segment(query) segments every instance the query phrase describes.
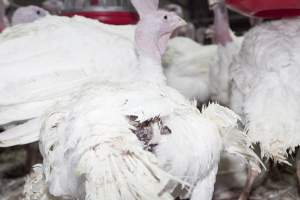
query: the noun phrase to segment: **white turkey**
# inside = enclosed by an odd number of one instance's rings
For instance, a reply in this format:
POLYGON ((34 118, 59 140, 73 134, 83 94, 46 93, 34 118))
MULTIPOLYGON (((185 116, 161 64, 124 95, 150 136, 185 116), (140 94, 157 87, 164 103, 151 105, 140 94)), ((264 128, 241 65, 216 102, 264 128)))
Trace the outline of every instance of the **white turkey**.
POLYGON ((202 103, 207 101, 210 96, 209 79, 210 67, 217 54, 217 45, 201 45, 192 40, 188 38, 182 37, 175 37, 168 42, 167 48, 162 60, 165 74, 167 78, 168 85, 176 89, 180 92, 187 98, 191 99, 191 100, 195 99, 202 103))
MULTIPOLYGON (((0 93, 2 97, 0 101, 0 125, 6 125, 18 121, 24 121, 33 119, 39 116, 51 105, 58 99, 64 98, 77 89, 75 87, 81 85, 87 81, 94 78, 105 80, 113 80, 124 81, 133 76, 136 70, 133 66, 137 61, 133 52, 128 52, 128 48, 133 48, 132 42, 134 37, 135 26, 116 26, 103 24, 96 21, 81 17, 75 17, 71 18, 54 16, 47 16, 42 19, 33 23, 10 28, 5 31, 0 37, 0 57, 5 57, 6 59, 0 61, 0 93), (115 62, 111 62, 112 58, 118 58, 115 62), (112 50, 115 54, 111 54, 112 50), (11 79, 12 75, 15 79, 11 79)), ((12 132, 17 132, 22 129, 16 127, 0 135, 3 139, 12 132)), ((31 126, 30 121, 21 126, 31 126)), ((28 142, 35 138, 27 138, 28 142)), ((5 144, 0 144, 0 146, 5 146, 5 144)), ((166 48, 161 46, 162 49, 166 48)))
MULTIPOLYGON (((254 28, 246 34, 241 50, 238 56, 232 66, 231 75, 233 80, 232 85, 231 108, 242 115, 249 137, 253 143, 258 143, 261 151, 261 156, 268 160, 272 159, 277 163, 287 163, 287 158, 295 149, 300 143, 300 137, 298 133, 300 121, 300 106, 299 102, 300 92, 298 86, 300 82, 300 70, 299 66, 300 60, 298 54, 300 46, 300 21, 298 17, 294 19, 290 19, 267 22, 254 28)), ((244 190, 240 199, 246 199, 251 190, 251 186, 258 173, 254 170, 250 170, 249 177, 249 181, 244 190)), ((299 160, 298 162, 298 177, 300 177, 299 160)))
POLYGON ((238 52, 242 43, 243 37, 236 37, 229 27, 227 12, 224 1, 218 2, 210 2, 215 15, 214 22, 214 38, 217 44, 215 45, 201 45, 186 38, 175 38, 170 41, 167 47, 165 55, 163 58, 163 65, 164 65, 168 83, 170 86, 175 88, 188 98, 197 100, 202 103, 210 99, 211 99, 225 105, 229 105, 229 95, 230 91, 229 84, 229 67, 234 57, 238 52))
MULTIPOLYGON (((209 45, 203 46, 187 38, 181 37, 175 37, 169 41, 167 48, 162 60, 164 68, 164 72, 167 78, 167 85, 176 89, 187 98, 192 99, 196 99, 199 103, 204 103, 210 99, 210 81, 209 79, 210 69, 214 67, 212 64, 216 58, 218 45, 209 45)), ((244 186, 247 176, 247 163, 242 161, 241 159, 224 152, 221 156, 221 167, 218 175, 217 192, 225 189, 240 188, 244 186)))
MULTIPOLYGON (((28 6, 24 7, 20 7, 14 12, 12 16, 12 21, 10 25, 8 21, 6 21, 4 29, 10 26, 14 26, 20 24, 30 23, 44 17, 49 14, 47 11, 39 7, 35 6, 28 6)), ((35 146, 29 145, 30 146, 26 146, 26 154, 29 155, 26 160, 25 171, 30 171, 32 164, 35 163, 38 157, 38 154, 36 153, 35 146)), ((23 123, 21 122, 14 122, 3 126, 3 124, 0 126, 1 130, 16 126, 18 124, 23 123)), ((2 8, 1 4, 4 2, 0 1, 0 9, 4 9, 0 12, 5 12, 5 7, 3 6, 2 8)), ((5 19, 7 20, 6 16, 5 19)), ((5 59, 7 58, 2 58, 5 59)))
POLYGON ((116 80, 125 80, 132 75, 135 70, 131 68, 135 62, 133 53, 125 57, 122 55, 127 54, 127 48, 133 44, 129 41, 133 41, 135 26, 118 26, 106 25, 93 20, 80 17, 69 18, 65 17, 47 16, 45 18, 33 23, 10 28, 0 36, 0 57, 5 57, 5 60, 0 61, 0 93, 4 101, 0 101, 0 125, 3 125, 18 121, 24 121, 40 116, 43 111, 57 99, 61 98, 69 94, 65 91, 71 91, 70 88, 74 88, 92 78, 98 77, 104 80, 111 80, 113 77, 116 80), (106 38, 108 34, 102 36, 103 30, 112 33, 116 33, 120 36, 106 38), (118 62, 110 62, 112 57, 118 58, 118 62), (123 48, 117 48, 112 44, 117 43, 123 48), (114 49, 114 55, 111 55, 109 49, 114 49), (107 50, 103 50, 103 46, 107 46, 107 50), (26 45, 26 52, 23 51, 26 45), (115 74, 112 78, 110 74, 115 74), (13 76, 15 79, 8 78, 13 76))
MULTIPOLYGON (((77 87, 89 80, 98 77, 103 80, 110 80, 113 73, 115 80, 125 79, 136 70, 133 68, 135 61, 134 52, 127 53, 128 48, 133 48, 134 26, 111 26, 100 23, 96 21, 80 17, 76 17, 72 18, 51 16, 47 15, 43 20, 32 23, 21 24, 17 26, 8 28, 0 36, 0 57, 5 59, 0 60, 0 92, 5 101, 0 102, 0 126, 6 130, 0 134, 0 147, 10 146, 10 144, 4 141, 13 137, 20 139, 25 144, 24 139, 19 136, 23 131, 32 132, 37 130, 32 125, 36 117, 38 117, 50 106, 59 99, 67 98, 70 93, 77 90, 77 87), (119 57, 118 62, 111 63, 112 57, 119 57), (111 38, 111 33, 121 33, 121 35, 114 35, 111 38), (115 42, 119 44, 119 47, 114 47, 115 42), (113 54, 106 52, 115 52, 113 54)), ((21 17, 24 10, 26 14, 35 16, 42 13, 36 13, 35 7, 22 8, 21 17)), ((30 170, 32 160, 28 156, 27 163, 27 170, 30 170)), ((26 137, 26 143, 34 142, 36 138, 32 138, 26 137)), ((21 21, 29 19, 23 15, 25 18, 19 17, 21 21)), ((27 154, 31 154, 29 149, 27 154)))
MULTIPOLYGON (((187 98, 194 100, 194 99, 202 103, 206 102, 209 98, 210 94, 209 83, 209 69, 212 62, 216 55, 217 51, 217 47, 213 45, 202 46, 191 39, 195 39, 195 28, 193 28, 193 37, 187 36, 192 34, 180 34, 180 32, 190 32, 188 26, 179 29, 172 35, 177 36, 179 35, 179 37, 175 37, 169 41, 164 55, 162 58, 162 63, 164 67, 164 72, 167 78, 168 85, 176 89, 187 98), (181 37, 182 36, 186 36, 188 37, 181 37)), ((169 4, 164 7, 168 10, 176 13, 180 16, 183 16, 183 11, 181 7, 173 4, 169 4)))
MULTIPOLYGON (((211 199, 220 152, 223 147, 221 135, 225 141, 224 145, 227 150, 233 153, 241 154, 250 159, 253 155, 248 145, 246 136, 236 129, 238 117, 231 111, 217 105, 210 105, 201 115, 195 106, 176 91, 166 86, 160 63, 160 58, 168 38, 175 27, 182 23, 178 17, 164 11, 159 11, 154 15, 160 17, 155 20, 151 17, 153 9, 157 9, 158 1, 151 2, 138 0, 134 2, 142 18, 136 31, 136 48, 138 55, 137 63, 133 63, 137 73, 126 81, 95 81, 82 87, 79 93, 72 95, 70 99, 50 108, 40 136, 41 148, 44 158, 45 181, 50 193, 56 196, 96 199, 100 197, 106 199, 157 199, 158 193, 162 190, 165 183, 174 176, 188 183, 187 194, 181 197, 189 196, 193 199, 211 199), (153 151, 159 162, 156 163, 155 158, 145 150, 153 151), (162 171, 157 167, 158 163, 166 172, 162 171), (156 22, 160 22, 160 26, 155 26, 156 22), (149 26, 156 29, 149 31, 149 26), (166 171, 172 175, 167 177, 166 171), (160 177, 160 182, 155 176, 160 177), (107 179, 103 178, 106 174, 107 179)), ((39 127, 39 118, 28 122, 39 127)), ((171 199, 167 192, 162 198, 171 199)), ((24 134, 25 143, 30 135, 24 134)), ((127 54, 134 50, 129 46, 127 54)), ((18 139, 12 143, 19 143, 22 139, 18 139)), ((171 184, 168 189, 175 189, 171 184)))
MULTIPOLYGON (((213 39, 217 46, 216 58, 211 63, 209 74, 209 78, 210 98, 215 101, 228 106, 230 105, 230 80, 230 67, 234 59, 238 54, 241 47, 243 41, 243 37, 237 37, 230 28, 229 18, 224 0, 215 0, 209 1, 210 6, 214 14, 214 22, 211 33, 212 33, 213 39)), ((247 163, 243 162, 238 158, 234 157, 227 153, 222 154, 222 155, 219 173, 218 176, 218 183, 216 186, 218 190, 216 193, 219 191, 229 190, 235 188, 242 188, 247 181, 247 163)))
MULTIPOLYGON (((0 102, 0 124, 5 125, 14 122, 32 119, 41 115, 45 109, 58 99, 63 98, 69 94, 72 89, 76 90, 75 86, 79 86, 89 80, 96 77, 103 80, 109 80, 112 78, 119 81, 128 79, 136 70, 133 66, 137 61, 135 57, 134 51, 128 52, 128 48, 134 49, 130 38, 133 38, 132 27, 117 27, 103 24, 96 21, 80 17, 69 18, 65 17, 47 16, 33 23, 19 25, 6 29, 0 36, 0 57, 6 59, 1 59, 0 64, 0 93, 3 101, 0 102), (111 62, 111 58, 118 58, 115 62, 111 62), (123 34, 116 34, 119 32, 123 34)), ((10 132, 17 131, 17 126, 8 131, 10 132)), ((23 126, 30 125, 30 121, 22 125, 23 126)), ((0 137, 5 137, 3 132, 0 137)))
POLYGON ((230 88, 229 84, 230 80, 229 76, 230 66, 234 58, 238 53, 240 49, 243 37, 236 37, 230 29, 227 11, 226 6, 224 0, 209 0, 209 3, 213 11, 214 15, 214 39, 218 46, 217 51, 217 55, 215 60, 210 68, 210 85, 210 89, 211 99, 219 102, 224 105, 229 105, 230 101, 230 88))

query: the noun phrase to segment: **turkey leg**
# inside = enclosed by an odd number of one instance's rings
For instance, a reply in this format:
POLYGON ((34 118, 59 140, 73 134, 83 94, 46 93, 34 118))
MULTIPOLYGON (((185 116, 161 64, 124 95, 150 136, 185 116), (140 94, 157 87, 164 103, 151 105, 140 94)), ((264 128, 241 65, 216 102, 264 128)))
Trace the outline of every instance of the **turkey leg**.
POLYGON ((259 174, 260 173, 256 170, 250 167, 249 168, 248 170, 248 174, 247 178, 246 183, 239 198, 239 200, 247 200, 249 198, 252 188, 253 184, 255 180, 259 174))

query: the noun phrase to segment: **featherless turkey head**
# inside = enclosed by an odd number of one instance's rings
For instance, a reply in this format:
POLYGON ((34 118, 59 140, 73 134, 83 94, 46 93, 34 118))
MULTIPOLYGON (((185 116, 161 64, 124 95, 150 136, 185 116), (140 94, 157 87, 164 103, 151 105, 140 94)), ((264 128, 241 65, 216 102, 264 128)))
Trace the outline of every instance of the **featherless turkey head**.
POLYGON ((22 24, 25 23, 29 23, 37 20, 50 14, 49 13, 49 12, 39 7, 35 6, 27 6, 25 7, 21 7, 17 9, 14 13, 12 17, 12 25, 22 24))
POLYGON ((161 57, 165 50, 168 41, 173 31, 178 28, 187 24, 185 21, 173 12, 170 12, 158 9, 159 0, 130 0, 136 9, 140 17, 140 20, 137 26, 135 34, 135 39, 137 52, 141 55, 142 54, 150 57, 160 63, 161 61, 161 57))

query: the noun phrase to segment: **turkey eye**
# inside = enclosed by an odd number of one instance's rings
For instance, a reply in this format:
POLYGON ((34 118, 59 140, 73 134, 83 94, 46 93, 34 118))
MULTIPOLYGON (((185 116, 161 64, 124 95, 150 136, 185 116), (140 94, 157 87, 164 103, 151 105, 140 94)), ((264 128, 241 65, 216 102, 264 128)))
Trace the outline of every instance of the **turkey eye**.
POLYGON ((165 14, 164 19, 167 20, 168 18, 167 14, 166 16, 165 14))
POLYGON ((36 11, 37 15, 40 15, 42 13, 39 11, 40 10, 36 11))

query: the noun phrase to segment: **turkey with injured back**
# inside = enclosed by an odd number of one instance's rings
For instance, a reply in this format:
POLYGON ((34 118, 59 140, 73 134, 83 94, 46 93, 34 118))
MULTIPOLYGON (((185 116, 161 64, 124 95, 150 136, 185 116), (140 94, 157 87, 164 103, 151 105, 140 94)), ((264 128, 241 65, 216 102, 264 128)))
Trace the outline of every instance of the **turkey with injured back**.
MULTIPOLYGON (((45 120, 40 137, 41 148, 44 158, 43 168, 45 175, 46 185, 52 195, 76 198, 101 199, 172 199, 168 192, 175 190, 174 196, 189 197, 194 200, 203 199, 210 200, 212 196, 218 164, 220 151, 224 148, 229 151, 251 160, 256 158, 249 146, 246 135, 237 130, 237 121, 239 117, 230 110, 214 104, 206 107, 201 115, 193 103, 187 100, 175 90, 166 85, 160 62, 164 47, 174 28, 182 23, 179 18, 168 12, 157 10, 158 1, 133 0, 133 2, 139 12, 141 19, 136 30, 135 45, 137 56, 139 72, 132 78, 122 82, 118 81, 92 81, 80 88, 79 92, 74 94, 70 100, 63 101, 58 105, 50 108, 45 120), (189 186, 188 188, 180 186, 177 181, 181 184, 189 186), (153 152, 156 157, 151 156, 148 151, 153 152), (172 178, 174 183, 166 185, 172 178), (166 172, 161 171, 158 166, 162 167, 166 172), (154 27, 153 23, 160 23, 154 27), (186 194, 182 192, 185 188, 186 194)), ((29 185, 35 181, 28 181, 29 185)), ((37 195, 29 192, 28 195, 37 195)))

